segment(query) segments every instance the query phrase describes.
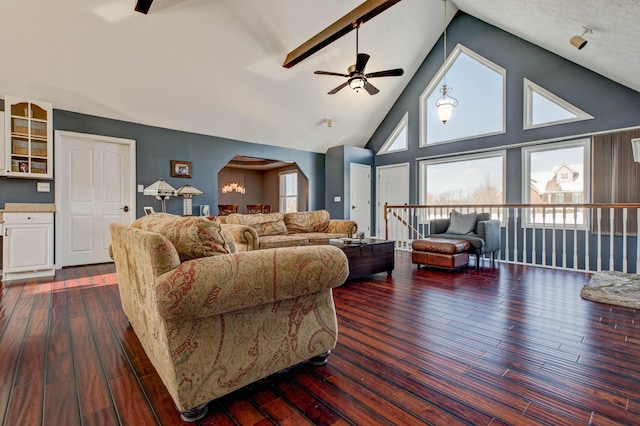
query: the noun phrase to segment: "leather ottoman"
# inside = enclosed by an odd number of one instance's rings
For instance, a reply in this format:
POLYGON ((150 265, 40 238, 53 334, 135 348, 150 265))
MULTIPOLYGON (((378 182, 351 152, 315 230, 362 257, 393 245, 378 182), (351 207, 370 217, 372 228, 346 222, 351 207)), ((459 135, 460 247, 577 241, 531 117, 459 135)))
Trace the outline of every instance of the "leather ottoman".
POLYGON ((455 269, 468 265, 470 243, 464 240, 460 240, 440 238, 427 238, 419 240, 412 241, 412 263, 417 264, 418 268, 422 265, 448 269, 455 269))

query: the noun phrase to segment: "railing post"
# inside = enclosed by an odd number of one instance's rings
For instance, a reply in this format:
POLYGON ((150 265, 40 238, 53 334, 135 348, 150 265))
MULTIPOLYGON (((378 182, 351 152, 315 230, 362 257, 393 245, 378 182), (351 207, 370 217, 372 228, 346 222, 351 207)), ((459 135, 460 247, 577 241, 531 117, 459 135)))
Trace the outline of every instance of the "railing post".
POLYGON ((599 206, 597 209, 597 266, 597 270, 599 273, 602 269, 602 243, 601 226, 602 214, 601 209, 599 206))
POLYGON ((623 273, 627 273, 627 208, 623 208, 623 246, 622 250, 623 262, 623 273))
POLYGON ((615 222, 615 214, 613 208, 609 208, 610 218, 610 227, 609 231, 610 239, 609 237, 610 246, 609 267, 609 271, 614 271, 614 239, 615 230, 614 226, 615 222))

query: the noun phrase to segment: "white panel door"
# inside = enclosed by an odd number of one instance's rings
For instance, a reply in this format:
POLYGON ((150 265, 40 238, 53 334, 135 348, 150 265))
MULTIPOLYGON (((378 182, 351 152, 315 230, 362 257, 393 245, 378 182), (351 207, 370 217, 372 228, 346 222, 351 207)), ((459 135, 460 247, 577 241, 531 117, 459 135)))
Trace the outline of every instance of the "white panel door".
POLYGON ((57 224, 56 229, 56 267, 111 262, 108 251, 110 243, 110 234, 109 225, 113 222, 128 224, 134 219, 135 206, 134 197, 134 141, 66 132, 57 132, 56 173, 57 224))
POLYGON ((371 169, 369 165, 350 163, 350 219, 354 221, 358 224, 358 231, 364 232, 367 238, 371 235, 371 169))
MULTIPOLYGON (((392 205, 403 205, 409 203, 409 164, 400 164, 391 166, 382 166, 377 168, 377 234, 378 238, 385 238, 385 231, 384 208, 385 204, 392 205)), ((398 240, 402 240, 401 236, 389 235, 387 239, 398 240)), ((394 232, 395 227, 390 227, 388 232, 394 232)))

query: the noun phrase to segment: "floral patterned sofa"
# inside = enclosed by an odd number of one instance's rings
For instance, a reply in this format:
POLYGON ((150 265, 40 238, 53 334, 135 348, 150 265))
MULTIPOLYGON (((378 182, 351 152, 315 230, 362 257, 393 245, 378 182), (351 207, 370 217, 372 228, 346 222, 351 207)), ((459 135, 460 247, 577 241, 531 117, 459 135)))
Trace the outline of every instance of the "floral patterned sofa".
POLYGON ((205 415, 208 402, 299 362, 307 360, 319 365, 326 363, 326 357, 337 341, 337 322, 331 289, 342 284, 348 276, 347 258, 340 249, 329 245, 307 246, 236 253, 231 238, 216 222, 197 217, 183 217, 158 213, 137 219, 131 226, 111 223, 111 253, 116 265, 118 283, 123 309, 141 343, 185 421, 196 421, 205 415))
POLYGON ((326 244, 332 238, 352 237, 357 230, 357 222, 349 220, 330 219, 329 211, 323 210, 316 211, 281 213, 259 214, 231 214, 227 216, 219 216, 216 220, 222 224, 222 229, 233 235, 238 251, 247 251, 261 249, 289 247, 305 245, 326 244))

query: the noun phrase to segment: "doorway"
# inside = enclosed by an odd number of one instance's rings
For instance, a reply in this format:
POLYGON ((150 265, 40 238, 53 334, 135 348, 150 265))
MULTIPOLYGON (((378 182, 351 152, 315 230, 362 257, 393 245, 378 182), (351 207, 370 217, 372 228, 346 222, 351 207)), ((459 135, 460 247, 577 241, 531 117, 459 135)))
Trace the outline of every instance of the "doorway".
POLYGON ((349 197, 350 203, 350 220, 355 221, 358 225, 358 231, 364 232, 366 237, 371 237, 371 166, 354 163, 350 163, 350 177, 349 181, 350 189, 350 193, 349 197))
POLYGON ((131 140, 63 131, 56 131, 55 172, 56 225, 55 230, 57 268, 68 266, 110 262, 109 250, 110 238, 109 225, 114 222, 126 224, 130 224, 135 216, 135 141, 131 140))
MULTIPOLYGON (((403 205, 409 203, 409 173, 410 171, 408 163, 394 165, 377 167, 377 195, 376 199, 377 203, 377 223, 376 236, 379 238, 385 238, 385 231, 384 208, 385 204, 392 205, 403 205)), ((389 235, 387 239, 398 240, 394 235, 389 235)))

